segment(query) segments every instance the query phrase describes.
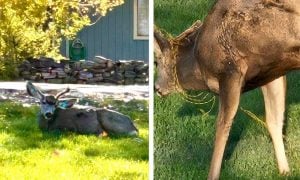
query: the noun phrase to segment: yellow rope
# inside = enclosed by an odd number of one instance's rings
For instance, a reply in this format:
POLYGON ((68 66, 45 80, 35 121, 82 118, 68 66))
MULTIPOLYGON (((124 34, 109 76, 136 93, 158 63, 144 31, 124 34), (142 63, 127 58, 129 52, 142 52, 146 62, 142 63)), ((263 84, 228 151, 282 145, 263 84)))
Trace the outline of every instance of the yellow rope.
POLYGON ((181 96, 183 99, 184 100, 189 102, 193 104, 199 105, 204 104, 206 104, 213 101, 215 98, 215 96, 213 96, 209 99, 210 100, 204 101, 206 99, 197 100, 199 99, 192 99, 186 96, 184 95, 186 94, 181 94, 181 96))
POLYGON ((213 100, 213 102, 211 107, 209 111, 208 111, 202 115, 202 118, 208 116, 209 114, 212 110, 215 104, 216 98, 214 95, 213 100))
MULTIPOLYGON (((206 112, 201 116, 203 117, 207 116, 212 110, 215 104, 216 98, 214 95, 211 99, 210 99, 204 102, 203 101, 207 98, 210 93, 208 93, 203 97, 200 99, 194 99, 203 95, 203 92, 200 93, 196 95, 191 95, 186 93, 185 91, 181 86, 178 79, 176 65, 175 63, 174 70, 175 84, 175 88, 181 90, 179 91, 181 96, 180 96, 183 100, 196 105, 200 105, 207 104, 211 102, 212 102, 211 108, 206 112)), ((253 113, 252 112, 241 107, 240 109, 246 114, 254 120, 265 127, 267 127, 265 122, 263 121, 253 113)), ((175 57, 174 59, 176 60, 177 58, 175 57)), ((176 54, 178 53, 174 53, 176 54)), ((175 56, 177 55, 173 55, 175 56)))
POLYGON ((240 109, 246 114, 252 118, 254 120, 265 127, 266 129, 267 127, 267 126, 265 122, 258 117, 253 113, 252 112, 241 107, 240 109))
POLYGON ((181 91, 182 89, 182 94, 183 94, 187 97, 191 98, 195 98, 200 96, 204 93, 202 92, 196 95, 189 95, 186 93, 185 92, 181 86, 180 86, 177 74, 176 64, 175 63, 174 70, 175 84, 175 88, 177 89, 178 87, 181 91))
MULTIPOLYGON (((204 93, 202 92, 196 95, 191 95, 186 93, 185 91, 181 86, 178 79, 176 65, 175 63, 174 69, 175 85, 176 90, 177 89, 179 89, 180 95, 182 96, 180 96, 183 100, 193 104, 200 105, 207 104, 211 102, 212 102, 212 106, 210 107, 209 111, 205 112, 202 117, 204 117, 208 115, 212 110, 214 106, 216 99, 216 97, 215 96, 211 96, 213 97, 206 101, 205 101, 210 94, 211 93, 208 93, 199 99, 194 99, 203 95, 204 93)), ((174 59, 176 60, 176 56, 174 59)))

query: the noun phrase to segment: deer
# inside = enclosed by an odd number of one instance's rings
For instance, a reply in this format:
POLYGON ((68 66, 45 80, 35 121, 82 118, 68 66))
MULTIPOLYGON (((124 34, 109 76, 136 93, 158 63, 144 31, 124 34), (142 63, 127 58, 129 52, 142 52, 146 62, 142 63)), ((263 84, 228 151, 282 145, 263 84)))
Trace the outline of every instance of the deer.
POLYGON ((284 122, 286 87, 286 73, 300 68, 300 0, 254 0, 250 1, 242 0, 217 0, 202 24, 199 20, 181 34, 174 38, 168 38, 155 26, 154 31, 154 49, 156 57, 157 71, 157 79, 154 86, 156 93, 160 96, 166 96, 174 91, 197 90, 210 91, 219 97, 219 108, 216 120, 216 129, 213 152, 207 179, 212 180, 219 179, 223 156, 231 127, 238 108, 241 94, 248 91, 261 87, 264 97, 267 128, 271 137, 280 174, 288 175, 290 170, 285 152, 282 132, 284 122))
POLYGON ((115 135, 138 136, 138 130, 133 123, 131 119, 127 116, 118 112, 111 110, 103 108, 99 108, 76 106, 77 98, 60 98, 64 95, 69 92, 70 92, 70 88, 67 88, 60 92, 55 95, 47 94, 42 92, 39 88, 28 81, 26 84, 27 93, 40 101, 40 111, 38 115, 38 125, 41 130, 48 131, 70 131, 82 134, 93 134, 101 136, 111 135, 115 135))

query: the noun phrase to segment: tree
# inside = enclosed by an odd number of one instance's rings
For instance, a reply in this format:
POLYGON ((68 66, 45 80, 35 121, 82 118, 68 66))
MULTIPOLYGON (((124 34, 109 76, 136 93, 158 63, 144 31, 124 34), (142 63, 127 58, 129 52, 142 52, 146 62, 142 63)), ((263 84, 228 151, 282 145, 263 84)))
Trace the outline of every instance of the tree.
POLYGON ((0 0, 0 77, 6 72, 11 72, 13 67, 26 58, 31 57, 47 56, 50 57, 60 57, 59 48, 63 38, 72 39, 82 28, 91 24, 92 19, 98 19, 103 16, 114 7, 123 4, 125 0, 75 0, 71 1, 61 0, 37 0, 33 1, 29 0, 0 0))

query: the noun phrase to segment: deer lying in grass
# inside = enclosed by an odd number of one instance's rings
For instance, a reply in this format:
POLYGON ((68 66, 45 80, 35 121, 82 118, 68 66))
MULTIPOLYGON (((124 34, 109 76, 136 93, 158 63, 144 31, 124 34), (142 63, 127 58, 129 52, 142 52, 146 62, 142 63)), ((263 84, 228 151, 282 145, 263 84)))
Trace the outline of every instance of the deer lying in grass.
POLYGON ((265 103, 267 126, 272 139, 280 173, 284 175, 290 172, 285 153, 282 134, 285 106, 286 79, 282 76, 291 70, 300 69, 300 0, 254 0, 250 1, 240 0, 218 0, 212 10, 206 18, 203 25, 198 21, 190 28, 174 39, 166 39, 156 28, 154 34, 156 45, 155 49, 157 57, 158 76, 155 86, 157 93, 164 96, 176 90, 176 85, 185 90, 208 90, 219 95, 219 112, 217 118, 215 142, 208 179, 219 179, 221 165, 224 151, 234 117, 238 108, 241 93, 257 88, 262 87, 265 103))
POLYGON ((106 109, 96 108, 80 108, 73 106, 76 103, 77 99, 65 99, 59 98, 71 90, 68 88, 54 96, 54 95, 45 94, 30 82, 27 82, 26 86, 28 94, 40 100, 40 105, 41 109, 38 117, 38 121, 39 127, 43 130, 63 130, 72 131, 85 134, 93 134, 100 135, 105 133, 117 135, 138 135, 138 130, 134 125, 129 117, 115 111, 110 110, 106 109))

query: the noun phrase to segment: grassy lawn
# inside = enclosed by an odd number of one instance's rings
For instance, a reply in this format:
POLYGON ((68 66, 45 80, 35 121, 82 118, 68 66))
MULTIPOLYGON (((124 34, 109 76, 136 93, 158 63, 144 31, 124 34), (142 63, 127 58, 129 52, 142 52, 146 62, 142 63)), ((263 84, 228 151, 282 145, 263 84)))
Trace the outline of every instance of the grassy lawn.
POLYGON ((0 179, 118 179, 148 179, 148 102, 135 100, 127 103, 119 101, 107 100, 105 104, 112 104, 119 109, 120 112, 131 116, 139 130, 139 138, 114 137, 98 137, 94 135, 80 135, 72 133, 48 132, 42 132, 37 126, 37 117, 38 107, 23 107, 22 105, 9 102, 0 103, 0 179), (141 105, 146 108, 139 109, 141 105))
MULTIPOLYGON (((210 109, 211 104, 205 105, 195 105, 182 100, 179 94, 174 94, 163 99, 155 96, 154 122, 155 130, 154 134, 155 152, 155 179, 206 179, 208 174, 209 167, 212 154, 215 129, 215 121, 218 108, 218 102, 214 107, 213 111, 207 116, 203 117, 202 114, 210 109)), ((225 152, 221 175, 221 179, 285 179, 278 174, 277 164, 271 140, 267 131, 263 126, 255 121, 239 109, 235 120, 225 152)), ((165 0, 155 0, 155 21, 156 25, 173 35, 177 35, 192 24, 195 20, 204 18, 213 3, 211 0, 189 0, 185 1, 165 0)), ((287 114, 286 112, 285 140, 286 151, 292 173, 287 179, 300 179, 300 94, 300 72, 294 72, 288 75, 287 114)), ((256 114, 260 119, 264 119, 264 108, 262 92, 258 89, 243 95, 239 106, 256 114)))

